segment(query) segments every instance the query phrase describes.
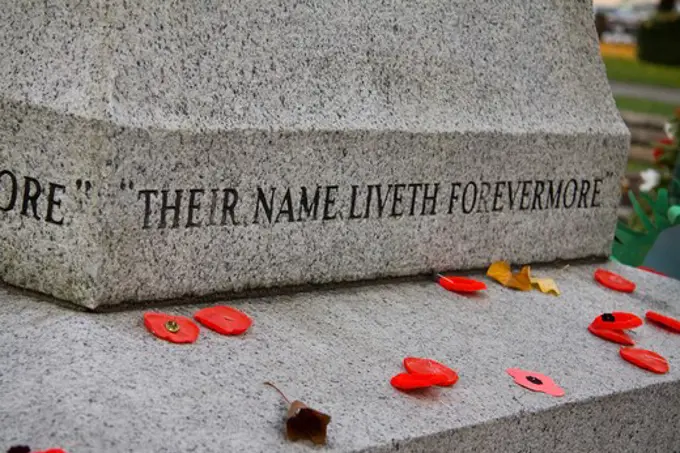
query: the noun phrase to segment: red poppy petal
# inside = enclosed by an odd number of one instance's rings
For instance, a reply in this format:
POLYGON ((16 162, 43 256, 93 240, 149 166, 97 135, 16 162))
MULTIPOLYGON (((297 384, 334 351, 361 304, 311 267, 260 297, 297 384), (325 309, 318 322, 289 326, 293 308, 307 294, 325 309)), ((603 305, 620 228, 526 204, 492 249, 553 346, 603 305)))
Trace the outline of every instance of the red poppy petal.
POLYGON ((191 343, 195 342, 199 334, 199 328, 191 319, 180 316, 173 316, 161 313, 151 312, 144 313, 144 323, 147 329, 153 334, 159 338, 174 343, 191 343))
POLYGON ((667 277, 667 275, 652 268, 645 266, 638 266, 637 268, 641 270, 642 270, 659 275, 666 277, 667 277))
POLYGON ((244 313, 232 307, 226 306, 215 306, 206 308, 199 311, 194 315, 195 319, 206 327, 219 333, 225 335, 240 335, 249 329, 252 324, 252 319, 244 313))
POLYGON ((401 373, 391 378, 390 382, 392 386, 400 390, 405 391, 413 390, 431 387, 436 384, 433 381, 432 376, 411 374, 407 373, 401 373))
POLYGON ((483 282, 469 278, 452 276, 440 276, 438 281, 440 285, 449 291, 465 293, 474 292, 487 289, 486 284, 483 282))
POLYGON ((616 329, 607 329, 595 327, 592 323, 588 328, 588 329, 592 334, 599 337, 616 343, 624 345, 631 346, 635 345, 635 341, 622 330, 616 329))
POLYGON ((641 368, 660 374, 666 374, 669 370, 669 365, 666 359, 653 351, 635 348, 623 347, 620 350, 620 354, 623 359, 641 368))
POLYGON ((433 377, 432 381, 435 385, 442 386, 452 386, 458 381, 459 377, 455 371, 444 365, 436 361, 431 359, 411 357, 406 357, 403 362, 406 369, 409 373, 417 375, 427 375, 433 377))
POLYGON ((680 333, 680 320, 667 316, 652 311, 648 311, 645 316, 650 321, 676 333, 680 333))
POLYGON ((50 449, 45 451, 39 452, 33 452, 36 453, 66 453, 64 450, 60 449, 50 449))
POLYGON ((594 274, 594 277, 597 282, 608 288, 616 291, 629 293, 634 291, 636 287, 635 283, 632 282, 613 272, 603 269, 597 269, 594 274))
POLYGON ((552 396, 560 397, 565 394, 564 390, 555 383, 550 377, 540 373, 513 368, 505 370, 507 373, 512 376, 517 384, 530 390, 548 394, 552 396))
POLYGON ((643 323, 642 319, 632 313, 622 312, 613 312, 611 313, 604 313, 594 319, 591 325, 596 329, 617 330, 621 330, 632 329, 641 326, 643 323))

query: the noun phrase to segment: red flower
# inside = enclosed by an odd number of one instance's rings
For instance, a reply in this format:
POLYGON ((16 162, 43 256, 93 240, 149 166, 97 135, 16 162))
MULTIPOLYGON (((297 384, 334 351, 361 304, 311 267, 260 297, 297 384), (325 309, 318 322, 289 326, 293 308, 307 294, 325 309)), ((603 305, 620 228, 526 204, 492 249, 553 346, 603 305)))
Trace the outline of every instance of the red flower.
POLYGON ((435 384, 433 376, 425 375, 418 375, 407 373, 401 373, 391 378, 390 384, 394 387, 403 391, 407 391, 431 387, 435 384))
POLYGON ((623 312, 614 312, 612 313, 603 313, 593 320, 591 326, 597 329, 614 330, 619 330, 632 329, 640 326, 644 323, 639 317, 631 313, 623 312))
POLYGON ((626 347, 622 347, 620 350, 620 354, 623 359, 639 367, 658 374, 666 374, 669 370, 669 365, 665 358, 655 352, 648 350, 626 347))
MULTIPOLYGON (((665 151, 662 147, 657 147, 653 149, 653 156, 656 161, 657 161, 663 156, 665 151)), ((658 144, 662 145, 669 146, 673 144, 673 139, 669 138, 666 138, 659 140, 658 144)))
POLYGON ((652 311, 648 311, 645 316, 648 320, 669 330, 676 333, 680 333, 680 320, 667 316, 652 311))
POLYGON ((666 277, 666 275, 665 274, 654 269, 646 266, 638 266, 637 268, 641 270, 642 270, 659 275, 666 277))
POLYGON ((173 316, 161 313, 149 312, 144 314, 144 323, 147 329, 153 334, 159 338, 174 343, 191 343, 195 342, 199 334, 199 328, 191 319, 180 316, 173 316))
POLYGON ((50 449, 45 451, 39 452, 33 452, 36 453, 66 453, 64 450, 60 449, 50 449))
POLYGON ((610 289, 617 291, 629 293, 634 291, 636 287, 635 283, 632 282, 613 272, 603 269, 597 269, 594 274, 594 277, 597 282, 610 289))
POLYGON ((653 157, 655 161, 659 161, 664 154, 664 150, 660 148, 654 148, 653 151, 653 157))
POLYGON ((469 293, 487 289, 486 284, 483 282, 468 278, 452 276, 439 276, 438 282, 443 287, 449 291, 464 293, 469 293))
POLYGON ((244 313, 232 307, 224 306, 216 306, 203 309, 195 314, 194 318, 199 322, 210 329, 224 335, 239 335, 245 332, 252 324, 252 320, 244 313))
POLYGON ((625 331, 618 329, 610 329, 598 328, 592 324, 587 328, 592 334, 599 337, 616 343, 624 345, 631 346, 636 345, 632 338, 625 333, 625 331))
POLYGON ((457 382, 459 378, 456 372, 448 367, 434 360, 425 358, 408 357, 403 360, 405 369, 411 374, 423 376, 428 376, 435 385, 442 386, 452 386, 457 382))
POLYGON ((546 393, 553 396, 560 397, 565 394, 564 390, 557 385, 551 378, 545 375, 531 371, 527 371, 515 368, 511 368, 506 370, 507 373, 512 376, 517 384, 533 391, 546 393))

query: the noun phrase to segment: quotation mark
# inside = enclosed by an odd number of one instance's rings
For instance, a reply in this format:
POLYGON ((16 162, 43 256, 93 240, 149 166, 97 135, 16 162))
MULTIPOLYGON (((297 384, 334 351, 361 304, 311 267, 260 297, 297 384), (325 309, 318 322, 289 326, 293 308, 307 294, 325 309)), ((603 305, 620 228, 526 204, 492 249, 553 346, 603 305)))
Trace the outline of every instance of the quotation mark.
POLYGON ((84 191, 85 195, 88 197, 90 196, 90 192, 93 186, 91 182, 88 180, 82 181, 84 180, 78 179, 76 181, 76 189, 79 191, 84 191))
POLYGON ((129 189, 132 190, 134 189, 134 183, 130 180, 126 183, 125 179, 121 179, 120 185, 120 189, 123 190, 129 189))

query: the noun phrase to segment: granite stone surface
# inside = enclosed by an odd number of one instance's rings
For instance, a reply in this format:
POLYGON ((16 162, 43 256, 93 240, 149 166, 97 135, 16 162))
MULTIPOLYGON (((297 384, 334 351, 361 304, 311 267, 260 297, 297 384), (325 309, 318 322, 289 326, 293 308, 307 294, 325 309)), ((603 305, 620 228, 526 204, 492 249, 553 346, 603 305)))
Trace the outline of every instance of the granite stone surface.
MULTIPOLYGON (((152 337, 142 325, 142 310, 101 314, 78 312, 5 289, 0 289, 0 449, 19 442, 39 449, 60 446, 70 453, 225 452, 429 452, 535 452, 668 453, 680 449, 680 337, 646 323, 632 334, 640 347, 655 350, 670 361, 670 373, 660 376, 637 368, 619 358, 618 346, 591 335, 585 327, 602 312, 620 310, 643 314, 650 309, 680 318, 680 282, 614 264, 607 265, 638 284, 634 294, 615 293, 595 283, 592 276, 597 264, 534 268, 534 275, 555 277, 563 296, 516 292, 488 281, 489 291, 475 298, 448 293, 431 281, 379 285, 237 301, 231 304, 253 316, 254 326, 242 337, 228 339, 203 328, 195 345, 173 345, 152 337), (328 447, 315 449, 304 443, 288 443, 283 436, 284 403, 263 381, 273 381, 291 396, 331 415, 328 447), (461 378, 455 386, 409 396, 390 387, 389 378, 402 370, 401 360, 408 355, 431 357, 456 368, 461 378), (516 366, 549 375, 567 392, 562 399, 532 392, 515 385, 504 369, 516 366)), ((190 315, 203 306, 164 307, 163 312, 190 315)))
POLYGON ((628 151, 629 133, 616 110, 599 56, 590 3, 583 0, 382 2, 321 0, 162 2, 21 1, 4 4, 0 32, 0 243, 0 279, 88 307, 276 287, 411 275, 439 270, 483 267, 497 257, 521 263, 608 255, 613 235, 621 176, 628 151))

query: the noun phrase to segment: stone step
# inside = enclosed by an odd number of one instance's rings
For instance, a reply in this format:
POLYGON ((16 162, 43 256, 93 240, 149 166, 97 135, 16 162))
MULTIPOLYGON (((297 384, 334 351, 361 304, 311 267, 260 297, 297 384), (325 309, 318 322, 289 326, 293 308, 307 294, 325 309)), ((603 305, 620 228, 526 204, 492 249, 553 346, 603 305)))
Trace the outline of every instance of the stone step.
MULTIPOLYGON (((204 329, 195 345, 173 345, 154 338, 143 328, 141 310, 98 314, 76 311, 8 288, 0 289, 0 441, 0 451, 20 442, 41 449, 60 446, 70 453, 179 452, 223 453, 228 452, 450 452, 670 452, 680 446, 680 337, 646 323, 633 334, 640 347, 654 350, 668 358, 672 368, 667 375, 656 375, 637 368, 619 358, 618 346, 592 336, 585 328, 600 312, 631 311, 641 315, 651 309, 680 318, 680 282, 616 264, 603 264, 638 283, 634 294, 615 293, 592 281, 596 263, 534 268, 534 275, 555 278, 563 296, 516 292, 490 282, 488 292, 471 298, 447 292, 432 281, 384 284, 230 302, 254 317, 254 326, 243 337, 227 338, 204 329), (303 443, 287 443, 282 430, 285 408, 282 399, 262 382, 275 381, 287 394, 331 415, 328 447, 315 449, 303 443), (390 387, 390 377, 402 371, 401 360, 408 355, 434 358, 452 366, 461 374, 457 385, 409 396, 390 387), (504 371, 511 366, 538 371, 551 376, 567 393, 562 399, 520 389, 504 371)), ((171 306, 162 311, 190 316, 199 306, 171 306)))

